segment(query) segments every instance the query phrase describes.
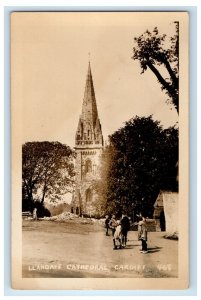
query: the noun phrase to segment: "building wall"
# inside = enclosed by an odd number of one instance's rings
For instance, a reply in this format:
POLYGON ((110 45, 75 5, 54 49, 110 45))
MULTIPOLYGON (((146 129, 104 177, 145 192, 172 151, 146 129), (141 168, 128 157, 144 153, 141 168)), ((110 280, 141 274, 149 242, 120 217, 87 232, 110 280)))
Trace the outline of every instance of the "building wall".
POLYGON ((76 189, 74 205, 79 207, 79 213, 81 214, 94 215, 96 212, 96 203, 98 200, 98 196, 94 188, 95 181, 100 177, 100 161, 102 149, 86 149, 84 150, 77 150, 76 153, 77 153, 75 165, 76 171, 76 189))
POLYGON ((160 192, 158 196, 154 205, 154 217, 156 221, 156 231, 166 231, 166 235, 169 236, 178 236, 178 193, 169 191, 160 191, 160 192))
POLYGON ((178 236, 179 232, 178 227, 178 193, 172 192, 164 192, 163 195, 163 201, 164 209, 166 224, 166 235, 169 236, 169 235, 172 236, 173 235, 178 236))

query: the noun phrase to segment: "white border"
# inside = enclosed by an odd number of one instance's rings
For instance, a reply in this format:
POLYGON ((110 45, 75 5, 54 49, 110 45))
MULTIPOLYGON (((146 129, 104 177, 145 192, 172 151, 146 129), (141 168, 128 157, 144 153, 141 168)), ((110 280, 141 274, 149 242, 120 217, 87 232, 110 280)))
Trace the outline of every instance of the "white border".
MULTIPOLYGON (((158 0, 156 1, 146 0, 130 1, 126 0, 122 1, 107 1, 103 0, 89 1, 75 1, 60 0, 54 1, 48 0, 48 6, 71 6, 75 7, 76 6, 87 7, 91 6, 95 7, 104 5, 104 10, 108 7, 114 6, 115 8, 119 7, 134 6, 146 6, 152 7, 157 6, 161 6, 161 5, 172 8, 173 5, 178 9, 178 4, 182 4, 182 7, 187 6, 197 6, 198 10, 198 62, 200 63, 200 54, 201 49, 200 44, 200 30, 201 24, 200 5, 201 5, 199 0, 194 1, 192 0, 183 0, 182 3, 177 3, 177 6, 175 6, 175 0, 164 1, 158 0)), ((4 20, 4 6, 32 6, 33 8, 37 6, 47 6, 47 1, 42 1, 38 0, 32 1, 23 0, 19 1, 15 0, 5 0, 0 2, 0 18, 1 22, 0 31, 0 40, 2 41, 0 49, 1 59, 1 66, 5 65, 4 64, 4 41, 4 28, 3 24, 4 20)), ((3 77, 4 71, 2 67, 0 75, 0 82, 1 86, 0 93, 1 97, 0 106, 0 127, 1 147, 0 152, 2 165, 3 167, 4 155, 4 151, 2 145, 4 144, 3 137, 4 110, 3 95, 4 84, 3 77)), ((199 102, 198 101, 197 114, 197 123, 198 141, 197 148, 199 154, 201 150, 200 144, 201 146, 200 140, 201 138, 199 132, 201 115, 199 102)), ((200 185, 199 181, 200 177, 200 160, 199 156, 197 161, 198 171, 198 178, 197 193, 198 191, 197 199, 201 201, 200 185)), ((3 180, 4 176, 3 172, 3 168, 1 166, 0 171, 1 178, 0 183, 1 200, 3 198, 3 180)), ((3 261, 3 257, 2 246, 1 248, 1 259, 0 264, 1 266, 0 270, 1 282, 4 277, 3 261)), ((4 211, 2 207, 1 212, 2 214, 0 224, 0 229, 3 237, 4 211)), ((200 272, 198 267, 198 297, 200 294, 200 289, 199 285, 200 279, 200 272)), ((198 253, 201 253, 200 242, 200 231, 198 237, 198 253)), ((1 298, 4 298, 3 293, 3 284, 0 288, 0 294, 1 298)), ((200 64, 198 66, 198 83, 200 83, 200 64)), ((199 231, 200 225, 200 213, 198 216, 198 225, 197 227, 199 231)), ((200 208, 200 202, 198 201, 197 212, 201 211, 200 208)), ((200 98, 200 89, 198 84, 198 99, 200 98)), ((200 266, 200 256, 198 256, 198 266, 200 266)), ((44 299, 44 297, 39 297, 38 295, 39 299, 44 299)), ((140 297, 140 299, 145 299, 146 297, 140 297)), ((26 296, 26 300, 27 299, 31 298, 26 296)), ((73 298, 68 296, 69 299, 73 298)), ((194 173, 194 179, 196 176, 194 173)), ((116 295, 115 298, 119 298, 116 295)), ((196 35, 194 38, 197 39, 196 35)), ((192 187, 195 188, 196 186, 192 187)))

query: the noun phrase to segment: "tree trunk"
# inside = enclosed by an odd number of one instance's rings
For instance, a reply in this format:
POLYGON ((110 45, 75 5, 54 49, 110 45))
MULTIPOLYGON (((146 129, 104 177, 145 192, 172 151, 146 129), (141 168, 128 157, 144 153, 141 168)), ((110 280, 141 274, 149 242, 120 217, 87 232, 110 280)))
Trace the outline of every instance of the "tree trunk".
POLYGON ((161 75, 160 73, 150 61, 149 62, 148 60, 147 65, 150 69, 155 75, 161 84, 164 90, 165 89, 168 93, 171 98, 172 98, 172 102, 177 110, 177 112, 179 112, 179 108, 178 105, 179 101, 177 92, 179 91, 173 87, 175 86, 169 84, 161 75))
POLYGON ((26 192, 29 200, 31 202, 33 202, 32 187, 29 186, 29 184, 26 184, 28 183, 24 180, 26 192))
POLYGON ((175 89, 178 90, 179 86, 178 87, 179 81, 179 80, 176 76, 169 63, 166 59, 164 62, 164 64, 169 73, 173 83, 175 89))
POLYGON ((41 200, 41 204, 45 203, 44 202, 46 191, 47 189, 46 182, 43 189, 42 199, 41 200))

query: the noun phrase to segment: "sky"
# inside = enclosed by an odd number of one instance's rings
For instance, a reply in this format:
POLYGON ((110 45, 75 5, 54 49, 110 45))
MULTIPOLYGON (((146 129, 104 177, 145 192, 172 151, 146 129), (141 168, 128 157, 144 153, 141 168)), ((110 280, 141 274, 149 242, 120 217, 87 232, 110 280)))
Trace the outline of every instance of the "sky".
POLYGON ((90 61, 99 117, 101 122, 104 140, 117 129, 123 126, 124 122, 135 116, 148 116, 153 114, 153 119, 159 120, 165 128, 172 126, 178 122, 178 116, 175 108, 166 103, 167 96, 161 89, 154 74, 149 70, 142 74, 138 61, 131 60, 134 43, 134 38, 142 34, 147 29, 152 30, 156 25, 160 32, 172 36, 175 29, 173 22, 178 19, 177 14, 163 13, 68 13, 13 13, 11 19, 11 90, 13 121, 13 125, 18 124, 20 135, 21 143, 32 141, 58 141, 73 147, 79 118, 81 111, 90 53, 90 61))

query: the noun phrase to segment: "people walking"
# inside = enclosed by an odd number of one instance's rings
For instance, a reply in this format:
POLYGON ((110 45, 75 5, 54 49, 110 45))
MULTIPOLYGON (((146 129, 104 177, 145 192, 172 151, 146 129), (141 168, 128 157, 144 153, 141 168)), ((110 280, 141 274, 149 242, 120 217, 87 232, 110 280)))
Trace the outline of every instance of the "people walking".
POLYGON ((128 232, 130 229, 130 221, 127 215, 123 213, 122 216, 121 220, 122 234, 122 246, 125 247, 126 247, 127 241, 127 236, 128 232))
POLYGON ((113 248, 114 250, 118 249, 118 247, 117 249, 118 245, 120 250, 122 247, 122 229, 120 220, 117 220, 117 225, 114 233, 113 240, 114 248, 113 248))
POLYGON ((134 224, 134 225, 138 225, 138 242, 140 239, 140 237, 141 233, 140 235, 141 228, 139 224, 140 221, 142 221, 142 217, 141 212, 140 214, 136 214, 137 220, 134 224))
POLYGON ((117 220, 115 215, 113 215, 109 223, 109 226, 112 231, 112 235, 114 238, 114 234, 117 226, 117 220))
POLYGON ((37 220, 37 208, 35 207, 33 211, 33 220, 37 220))
POLYGON ((142 216, 142 220, 138 222, 139 228, 139 240, 141 240, 142 246, 142 248, 140 252, 146 254, 144 253, 148 253, 147 246, 147 225, 146 220, 144 216, 142 216))
POLYGON ((108 215, 106 215, 105 223, 106 231, 106 236, 109 236, 109 231, 108 233, 109 229, 109 224, 110 220, 108 215))

